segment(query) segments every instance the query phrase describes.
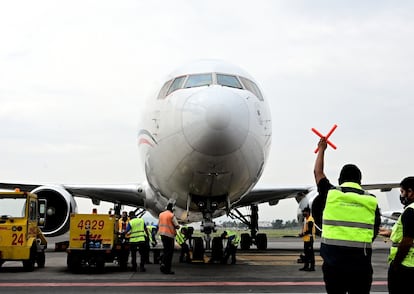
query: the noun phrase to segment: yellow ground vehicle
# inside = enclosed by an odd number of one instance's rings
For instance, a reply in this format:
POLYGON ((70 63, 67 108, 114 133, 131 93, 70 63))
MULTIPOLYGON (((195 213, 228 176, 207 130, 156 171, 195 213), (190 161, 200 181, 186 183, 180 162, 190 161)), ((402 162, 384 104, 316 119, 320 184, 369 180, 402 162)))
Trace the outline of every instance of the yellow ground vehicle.
POLYGON ((0 266, 6 261, 22 261, 25 271, 33 271, 36 263, 39 268, 45 267, 45 250, 47 246, 47 242, 40 228, 45 222, 44 216, 44 212, 46 205, 44 201, 39 202, 36 194, 24 192, 17 191, 11 192, 0 192, 0 266))
POLYGON ((126 269, 129 255, 129 243, 117 233, 117 221, 114 215, 104 214, 71 214, 70 227, 69 246, 67 250, 67 265, 69 270, 73 272, 77 272, 86 267, 93 267, 98 271, 102 271, 106 262, 114 262, 115 260, 119 263, 120 267, 126 269))

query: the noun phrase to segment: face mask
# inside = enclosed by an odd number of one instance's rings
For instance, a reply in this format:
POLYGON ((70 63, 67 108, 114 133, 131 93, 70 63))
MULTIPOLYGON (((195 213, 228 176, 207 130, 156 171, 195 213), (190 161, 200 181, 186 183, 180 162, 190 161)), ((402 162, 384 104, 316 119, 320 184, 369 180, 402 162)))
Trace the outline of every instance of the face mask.
POLYGON ((400 194, 400 202, 405 206, 409 204, 408 198, 407 197, 400 194))

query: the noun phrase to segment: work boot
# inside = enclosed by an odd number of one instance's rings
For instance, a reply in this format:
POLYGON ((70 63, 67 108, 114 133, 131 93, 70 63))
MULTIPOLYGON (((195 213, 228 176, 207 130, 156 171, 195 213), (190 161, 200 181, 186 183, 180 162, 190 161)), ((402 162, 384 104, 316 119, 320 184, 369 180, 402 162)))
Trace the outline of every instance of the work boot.
POLYGON ((315 268, 313 267, 308 268, 304 269, 304 271, 315 271, 315 268))
POLYGON ((161 264, 160 266, 160 270, 162 273, 166 273, 166 269, 164 264, 161 264))
POLYGON ((300 268, 299 271, 309 271, 309 268, 307 267, 302 267, 304 268, 300 268))

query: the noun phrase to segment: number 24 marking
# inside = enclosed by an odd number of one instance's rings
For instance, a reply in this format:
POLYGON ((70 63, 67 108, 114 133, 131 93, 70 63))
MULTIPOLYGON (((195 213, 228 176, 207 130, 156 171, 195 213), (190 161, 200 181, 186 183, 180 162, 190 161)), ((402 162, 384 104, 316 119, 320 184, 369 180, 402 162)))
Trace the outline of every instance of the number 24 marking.
POLYGON ((18 234, 20 235, 14 234, 12 236, 13 240, 12 241, 12 245, 23 245, 23 234, 18 234))

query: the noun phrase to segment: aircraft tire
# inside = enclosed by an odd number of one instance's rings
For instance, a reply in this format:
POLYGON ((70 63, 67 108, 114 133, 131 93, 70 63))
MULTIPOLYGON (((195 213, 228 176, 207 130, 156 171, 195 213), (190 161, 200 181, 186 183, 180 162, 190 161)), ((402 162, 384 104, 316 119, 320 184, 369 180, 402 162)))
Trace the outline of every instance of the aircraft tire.
POLYGON ((223 241, 221 237, 214 237, 212 241, 212 246, 211 259, 212 263, 214 261, 221 262, 223 257, 223 241))
POLYGON ((266 250, 267 248, 267 235, 263 233, 259 233, 261 234, 257 234, 256 239, 256 241, 257 249, 262 250, 266 250))
POLYGON ((192 260, 203 260, 204 258, 204 246, 202 237, 194 237, 193 240, 193 249, 192 260))
POLYGON ((250 248, 251 242, 251 238, 249 234, 248 233, 244 233, 242 234, 241 235, 241 240, 240 245, 242 250, 249 250, 250 248))

